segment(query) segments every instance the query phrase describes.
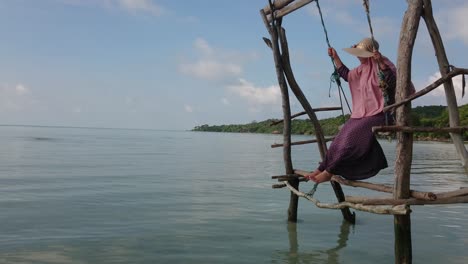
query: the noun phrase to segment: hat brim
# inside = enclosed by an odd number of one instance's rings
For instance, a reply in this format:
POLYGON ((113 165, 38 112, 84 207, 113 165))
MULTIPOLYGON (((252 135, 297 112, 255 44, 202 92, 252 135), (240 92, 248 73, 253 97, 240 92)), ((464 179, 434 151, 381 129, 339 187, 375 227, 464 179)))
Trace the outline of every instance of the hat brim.
POLYGON ((373 53, 362 49, 356 48, 343 48, 343 50, 351 54, 352 55, 359 57, 368 58, 373 56, 373 53))

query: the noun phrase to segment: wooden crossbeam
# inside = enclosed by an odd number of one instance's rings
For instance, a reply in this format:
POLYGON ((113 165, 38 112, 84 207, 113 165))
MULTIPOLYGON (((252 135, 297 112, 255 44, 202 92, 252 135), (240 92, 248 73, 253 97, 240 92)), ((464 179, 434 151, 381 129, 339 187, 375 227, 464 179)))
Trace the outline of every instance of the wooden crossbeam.
MULTIPOLYGON (((300 145, 307 144, 316 143, 319 141, 315 139, 312 140, 308 140, 302 141, 292 142, 291 145, 300 145)), ((275 148, 282 147, 285 145, 283 144, 273 144, 272 143, 271 148, 275 148)), ((336 137, 331 137, 329 138, 325 138, 325 142, 331 141, 336 137)))
POLYGON ((467 69, 452 67, 452 71, 450 72, 446 75, 440 78, 425 88, 420 90, 404 99, 391 105, 387 106, 383 108, 383 111, 387 111, 405 104, 411 101, 424 95, 437 88, 441 85, 448 81, 452 80, 452 78, 458 75, 464 74, 468 74, 468 69, 467 69))
POLYGON ((468 203, 468 195, 460 196, 450 197, 434 200, 423 200, 414 198, 404 199, 398 199, 375 197, 366 197, 346 196, 345 198, 346 202, 355 203, 366 205, 418 205, 441 204, 467 203, 468 203))
POLYGON ((377 126, 372 128, 373 133, 374 132, 406 132, 410 133, 417 132, 438 132, 457 133, 461 133, 464 131, 468 131, 468 126, 448 127, 441 128, 427 127, 420 127, 398 126, 377 126))
MULTIPOLYGON (((296 1, 294 0, 275 0, 273 4, 274 5, 274 9, 279 10, 288 5, 292 2, 296 1)), ((269 4, 267 4, 262 10, 266 15, 271 14, 271 9, 269 4)))
MULTIPOLYGON (((353 187, 359 187, 377 191, 389 193, 393 193, 393 186, 371 183, 363 181, 356 181, 348 180, 338 176, 333 176, 331 181, 335 181, 340 183, 341 184, 353 187)), ((416 198, 423 200, 435 200, 437 199, 437 195, 431 192, 424 192, 412 190, 410 190, 410 196, 416 198)), ((300 173, 295 172, 298 174, 300 173)))
MULTIPOLYGON (((275 17, 278 19, 283 17, 297 10, 310 3, 314 1, 315 0, 298 0, 294 2, 275 12, 275 17)), ((272 22, 272 15, 270 14, 268 15, 267 16, 268 22, 272 22)))

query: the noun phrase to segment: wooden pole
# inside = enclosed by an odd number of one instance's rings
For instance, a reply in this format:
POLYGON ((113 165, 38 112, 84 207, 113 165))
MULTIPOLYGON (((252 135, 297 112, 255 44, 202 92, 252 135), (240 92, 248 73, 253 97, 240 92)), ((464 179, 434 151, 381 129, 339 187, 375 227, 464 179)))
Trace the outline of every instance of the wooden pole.
MULTIPOLYGON (((408 8, 403 18, 398 52, 397 69, 396 102, 398 102, 405 99, 409 94, 411 82, 411 61, 414 44, 416 37, 423 8, 423 4, 422 0, 408 0, 408 8)), ((395 174, 395 182, 393 196, 394 199, 406 199, 410 197, 410 177, 412 158, 413 138, 411 133, 401 132, 397 132, 397 139, 398 141, 396 153, 395 174)), ((395 251, 395 263, 399 264, 404 263, 412 263, 411 223, 410 214, 402 216, 394 215, 395 251)), ((411 102, 397 109, 396 114, 396 125, 401 126, 409 126, 410 120, 411 102)))
MULTIPOLYGON (((422 14, 430 35, 435 51, 441 74, 443 78, 450 72, 450 68, 443 42, 436 23, 433 16, 432 9, 431 0, 423 0, 424 5, 422 14)), ((460 122, 459 118, 459 114, 453 82, 451 79, 444 83, 444 87, 449 115, 449 121, 451 127, 459 126, 460 122)), ((450 133, 450 135, 462 164, 468 172, 468 154, 463 141, 462 135, 457 133, 450 133)))
MULTIPOLYGON (((283 117, 284 121, 283 126, 283 155, 285 170, 285 174, 294 174, 293 170, 291 154, 291 114, 288 90, 281 61, 281 55, 279 43, 278 29, 279 31, 281 21, 273 21, 273 24, 268 23, 266 16, 263 10, 260 10, 261 15, 271 38, 273 54, 277 77, 282 96, 282 101, 283 117)), ((288 210, 288 221, 296 222, 297 220, 298 196, 291 192, 290 195, 290 202, 288 210)), ((299 179, 294 179, 288 182, 297 189, 299 188, 299 179)))
MULTIPOLYGON (((291 89, 302 106, 308 115, 315 129, 315 133, 320 153, 322 160, 324 159, 327 151, 327 147, 322 128, 313 109, 300 88, 294 76, 290 62, 288 44, 285 31, 282 27, 279 34, 280 38, 282 53, 282 62, 283 68, 285 72, 286 77, 291 89)), ((337 198, 339 202, 345 201, 345 197, 342 189, 339 183, 335 182, 331 182, 332 187, 337 198)), ((344 207, 341 210, 343 216, 347 221, 351 223, 355 223, 355 214, 350 212, 349 208, 344 207)))

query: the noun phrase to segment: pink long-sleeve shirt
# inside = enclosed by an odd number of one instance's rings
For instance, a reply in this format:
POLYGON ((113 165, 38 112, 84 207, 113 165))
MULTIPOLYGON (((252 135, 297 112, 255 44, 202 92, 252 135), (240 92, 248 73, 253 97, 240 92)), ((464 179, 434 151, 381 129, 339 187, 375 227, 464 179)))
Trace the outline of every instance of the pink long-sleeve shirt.
MULTIPOLYGON (((352 98, 352 111, 351 118, 359 118, 376 115, 382 112, 385 102, 379 84, 377 73, 379 69, 377 63, 371 59, 368 60, 352 70, 350 70, 344 65, 338 69, 340 76, 347 81, 348 81, 352 98)), ((388 70, 384 71, 385 79, 389 82, 395 82, 395 73, 391 66, 395 67, 387 58, 384 63, 390 64, 388 70)), ((393 91, 389 91, 391 104, 394 102, 394 89, 393 91)))

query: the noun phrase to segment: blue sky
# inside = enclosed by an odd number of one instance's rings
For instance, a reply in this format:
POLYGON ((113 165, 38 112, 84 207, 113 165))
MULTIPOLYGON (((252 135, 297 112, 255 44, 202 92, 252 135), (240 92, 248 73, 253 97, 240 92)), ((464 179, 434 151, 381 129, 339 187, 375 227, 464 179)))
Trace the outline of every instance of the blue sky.
MULTIPOLYGON (((243 123, 281 116, 281 102, 271 52, 261 39, 268 35, 258 12, 268 2, 263 0, 245 0, 231 1, 209 0, 190 1, 180 0, 0 0, 0 30, 2 37, 0 45, 0 124, 11 124, 166 129, 188 129, 203 124, 243 123)), ((293 67, 298 81, 313 107, 340 105, 334 87, 332 97, 328 97, 329 77, 333 67, 326 51, 326 43, 314 2, 285 18, 283 24, 287 31, 293 67)), ((340 51, 370 34, 361 0, 320 0, 331 42, 349 67, 358 66, 358 60, 340 51)), ((459 67, 467 67, 468 25, 468 2, 461 0, 434 0, 433 4, 434 12, 445 43, 450 63, 459 67)), ((387 1, 371 0, 371 12, 374 30, 383 53, 395 62, 401 21, 407 6, 404 0, 387 1)), ((438 68, 430 39, 422 20, 413 58, 413 80, 418 90, 438 78, 438 68)), ((443 92, 437 90, 421 99, 417 99, 412 105, 446 104, 443 92)), ((468 103, 467 97, 461 99, 461 78, 455 78, 456 93, 460 104, 468 103)), ((300 105, 293 99, 292 104, 293 112, 301 111, 300 105)), ((319 115, 320 119, 339 113, 319 115)))

